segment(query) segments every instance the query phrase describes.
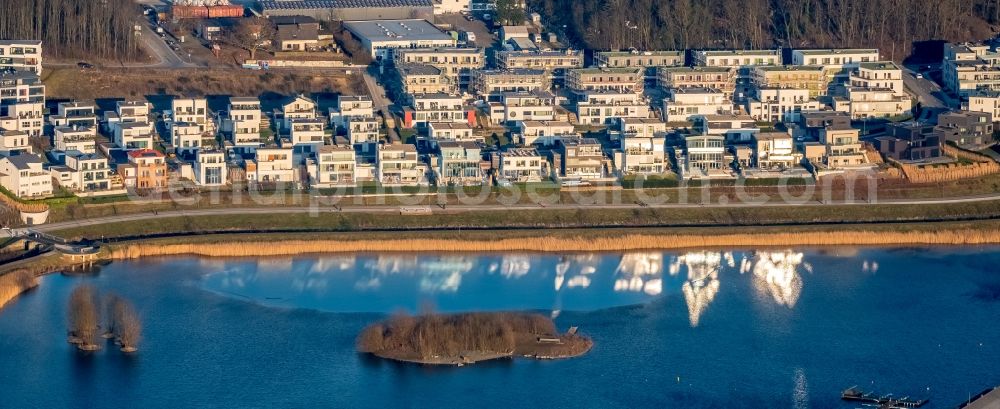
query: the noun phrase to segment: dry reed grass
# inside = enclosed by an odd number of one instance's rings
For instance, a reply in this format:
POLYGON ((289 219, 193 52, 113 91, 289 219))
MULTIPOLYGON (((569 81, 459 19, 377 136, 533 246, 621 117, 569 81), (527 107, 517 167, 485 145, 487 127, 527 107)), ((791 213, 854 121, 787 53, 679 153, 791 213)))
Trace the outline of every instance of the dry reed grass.
POLYGON ((38 285, 38 281, 36 276, 30 272, 22 270, 0 275, 0 309, 2 307, 22 293, 38 285))
POLYGON ((508 238, 491 240, 431 239, 425 238, 374 240, 311 240, 257 241, 181 244, 158 243, 154 241, 128 244, 113 248, 110 256, 114 259, 132 259, 144 257, 188 254, 217 257, 274 256, 316 253, 362 252, 434 252, 530 251, 553 252, 578 251, 621 251, 655 249, 678 249, 682 248, 809 245, 885 245, 930 244, 965 245, 1000 243, 1000 229, 963 229, 928 231, 875 231, 805 232, 705 235, 678 234, 630 234, 602 237, 550 237, 540 230, 537 237, 508 238))

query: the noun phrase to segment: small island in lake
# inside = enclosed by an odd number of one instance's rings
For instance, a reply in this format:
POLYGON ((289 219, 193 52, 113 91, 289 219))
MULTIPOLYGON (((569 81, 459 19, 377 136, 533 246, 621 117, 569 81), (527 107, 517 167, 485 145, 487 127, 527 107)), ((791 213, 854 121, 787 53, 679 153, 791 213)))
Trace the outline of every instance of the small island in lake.
POLYGON ((588 352, 594 343, 590 338, 576 333, 575 327, 562 334, 558 333, 553 320, 539 314, 503 312, 477 312, 454 314, 425 314, 417 316, 395 315, 386 320, 368 326, 358 335, 357 346, 358 352, 369 353, 382 358, 414 363, 460 365, 486 360, 511 357, 522 357, 538 359, 555 359, 576 357, 588 352))

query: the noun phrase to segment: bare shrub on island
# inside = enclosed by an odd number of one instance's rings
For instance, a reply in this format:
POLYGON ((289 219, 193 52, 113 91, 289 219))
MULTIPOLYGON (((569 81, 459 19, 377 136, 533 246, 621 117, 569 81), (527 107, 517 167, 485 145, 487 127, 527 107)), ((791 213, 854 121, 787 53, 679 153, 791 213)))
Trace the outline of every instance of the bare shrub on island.
POLYGON ((121 351, 129 353, 137 351, 139 342, 141 337, 141 323, 138 314, 133 306, 129 301, 121 299, 115 305, 114 310, 115 324, 114 322, 115 334, 118 342, 121 346, 121 351))
POLYGON ((96 290, 89 284, 76 286, 71 295, 68 306, 69 342, 76 344, 80 350, 91 351, 101 348, 96 342, 98 335, 100 319, 96 299, 96 290))

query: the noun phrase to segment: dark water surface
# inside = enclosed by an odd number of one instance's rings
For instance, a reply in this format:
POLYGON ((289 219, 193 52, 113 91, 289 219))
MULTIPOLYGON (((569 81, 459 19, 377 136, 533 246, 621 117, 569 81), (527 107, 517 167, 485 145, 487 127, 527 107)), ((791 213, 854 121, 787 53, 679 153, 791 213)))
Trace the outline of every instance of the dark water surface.
POLYGON ((554 255, 542 254, 309 256, 267 259, 166 258, 114 263, 92 276, 50 275, 38 287, 0 310, 0 408, 95 407, 480 407, 484 408, 639 407, 854 408, 839 401, 839 391, 855 384, 882 392, 932 399, 929 408, 952 408, 976 392, 1000 384, 1000 247, 896 249, 854 248, 718 252, 714 251, 554 255), (582 358, 560 361, 503 360, 459 368, 425 367, 378 361, 353 352, 354 336, 368 323, 399 309, 417 311, 425 304, 442 311, 499 310, 537 310, 555 316, 559 327, 577 326, 596 341, 593 351, 582 358), (132 299, 144 319, 144 338, 138 354, 128 357, 110 346, 96 353, 80 353, 65 342, 66 304, 71 289, 82 282, 132 299))

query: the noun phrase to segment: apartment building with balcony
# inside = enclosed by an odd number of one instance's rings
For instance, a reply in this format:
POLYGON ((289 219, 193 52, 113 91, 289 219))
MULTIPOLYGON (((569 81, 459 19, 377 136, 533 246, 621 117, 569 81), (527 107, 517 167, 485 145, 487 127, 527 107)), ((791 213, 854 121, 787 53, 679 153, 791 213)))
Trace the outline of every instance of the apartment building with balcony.
POLYGON ((38 40, 0 40, 0 71, 11 70, 33 73, 37 75, 42 75, 42 42, 38 40))
POLYGON ((485 56, 482 48, 467 48, 447 47, 445 48, 434 48, 400 49, 395 51, 394 58, 396 65, 405 64, 423 64, 433 66, 439 69, 442 76, 446 77, 450 83, 463 88, 467 87, 471 83, 473 71, 482 69, 485 65, 485 56))
POLYGON ((621 118, 615 121, 614 131, 615 129, 621 138, 639 137, 646 138, 661 135, 667 133, 667 124, 659 119, 651 118, 621 118))
POLYGON ((554 138, 566 135, 576 135, 575 128, 573 124, 563 121, 517 121, 513 127, 512 132, 512 139, 516 140, 522 145, 528 146, 540 143, 545 144, 549 144, 554 138))
POLYGON ((214 131, 213 127, 209 120, 209 112, 206 98, 174 98, 171 103, 170 128, 179 123, 188 124, 185 126, 196 125, 200 132, 210 132, 214 131))
POLYGON ((443 122, 431 122, 427 124, 427 137, 432 145, 444 141, 469 142, 484 142, 484 137, 475 135, 472 127, 465 123, 443 122))
POLYGON ((934 125, 911 121, 887 124, 886 135, 875 137, 874 146, 885 156, 896 160, 917 161, 941 157, 941 152, 942 134, 934 125))
POLYGON ((61 102, 57 104, 57 112, 49 116, 48 123, 53 127, 70 127, 74 126, 96 128, 98 123, 96 113, 96 104, 88 102, 71 101, 73 102, 61 102))
POLYGON ((736 68, 762 66, 770 65, 771 66, 782 65, 782 56, 780 48, 773 50, 696 50, 692 52, 694 66, 711 67, 727 67, 736 68))
POLYGON ((798 120, 799 115, 803 112, 819 110, 823 105, 812 97, 812 92, 806 89, 792 88, 754 88, 744 104, 744 109, 755 121, 775 123, 780 122, 793 122, 798 120))
POLYGON ((0 155, 4 155, 8 156, 23 153, 34 153, 30 143, 30 136, 27 132, 15 130, 8 130, 0 127, 0 155))
POLYGON ((796 151, 793 137, 786 132, 762 132, 754 135, 754 165, 758 168, 768 170, 776 170, 781 171, 797 167, 801 162, 803 157, 802 154, 796 151))
POLYGON ((0 184, 8 191, 20 198, 36 198, 49 196, 53 193, 52 178, 50 172, 44 169, 41 158, 33 154, 21 154, 19 155, 0 157, 0 184))
POLYGON ((961 109, 965 111, 979 112, 991 114, 994 120, 1000 119, 1000 91, 979 90, 969 92, 967 98, 961 102, 961 109))
POLYGON ((687 121, 691 116, 698 115, 727 114, 734 112, 734 105, 729 95, 716 88, 685 87, 681 88, 666 88, 666 95, 662 103, 663 117, 666 122, 672 122, 687 121))
POLYGON ((859 140, 859 130, 853 127, 833 126, 829 126, 820 130, 819 137, 819 143, 825 147, 825 154, 823 157, 823 164, 832 169, 837 169, 861 166, 867 163, 867 160, 862 145, 859 140))
POLYGON ((467 141, 445 140, 437 143, 437 157, 438 165, 436 171, 437 182, 439 186, 469 186, 482 185, 485 181, 481 149, 477 143, 467 141))
POLYGON ((500 158, 496 176, 497 183, 503 185, 508 185, 514 183, 535 183, 550 179, 549 162, 534 148, 520 148, 510 147, 499 152, 500 158))
POLYGON ((558 171, 557 175, 560 182, 564 184, 573 184, 599 180, 605 178, 605 159, 602 146, 599 141, 593 138, 587 138, 576 136, 566 136, 556 139, 552 154, 552 164, 558 171))
POLYGON ((363 150, 368 151, 373 145, 378 143, 381 139, 380 127, 378 122, 374 116, 349 116, 345 124, 347 131, 347 137, 351 145, 361 145, 363 150))
POLYGON ((640 68, 581 68, 568 70, 566 74, 566 87, 575 92, 599 91, 604 92, 633 93, 640 94, 644 91, 644 71, 640 68))
POLYGON ((842 111, 848 112, 852 119, 863 119, 886 118, 904 114, 912 110, 912 99, 907 95, 898 95, 894 90, 886 88, 847 87, 846 107, 835 104, 835 108, 842 111))
POLYGON ((615 165, 621 176, 634 175, 652 175, 661 174, 667 171, 668 167, 666 159, 665 143, 666 136, 662 133, 653 133, 643 132, 630 136, 623 137, 620 141, 620 149, 614 153, 615 165))
POLYGON ((551 86, 550 75, 543 69, 518 68, 507 70, 482 70, 474 71, 472 75, 471 91, 487 101, 498 101, 504 92, 527 92, 548 90, 551 86))
POLYGON ((118 165, 117 169, 117 173, 122 176, 124 183, 126 187, 141 190, 159 190, 164 189, 168 186, 169 176, 166 160, 164 154, 153 149, 136 149, 128 152, 128 163, 118 165))
POLYGON ((120 123, 115 123, 113 129, 112 142, 120 148, 128 150, 137 149, 151 149, 154 145, 154 129, 153 124, 146 122, 124 122, 120 123))
POLYGON ((879 61, 877 62, 868 62, 860 63, 851 72, 849 78, 850 87, 856 87, 872 89, 888 89, 893 91, 896 96, 907 96, 903 82, 902 71, 898 65, 891 61, 879 61))
POLYGON ((726 154, 725 137, 721 135, 703 134, 686 136, 684 140, 683 155, 679 159, 678 167, 685 179, 716 177, 723 175, 729 175, 732 161, 732 157, 726 154))
POLYGON ((937 120, 937 128, 950 128, 954 132, 945 132, 942 137, 942 142, 950 142, 967 149, 978 150, 993 142, 994 124, 992 115, 987 113, 966 111, 951 111, 939 114, 937 120))
POLYGON ((201 149, 196 152, 194 163, 194 170, 195 182, 200 186, 221 186, 228 183, 228 164, 223 151, 211 149, 201 149))
POLYGON ((828 82, 844 82, 849 72, 856 68, 859 63, 880 61, 879 49, 793 49, 791 64, 801 66, 822 66, 828 82))
POLYGON ((426 165, 420 162, 415 144, 384 144, 379 146, 376 157, 377 179, 382 186, 412 186, 427 185, 426 172, 426 165))
POLYGON ((594 65, 599 67, 616 68, 631 68, 636 67, 643 70, 644 75, 651 76, 655 76, 657 67, 670 67, 683 66, 685 62, 685 51, 671 51, 661 50, 659 51, 599 51, 594 53, 594 65))
POLYGON ((116 101, 114 111, 106 111, 104 114, 104 124, 108 133, 112 134, 116 132, 115 128, 120 124, 129 123, 150 123, 149 117, 151 110, 151 105, 144 101, 116 101))
POLYGON ((574 107, 577 118, 577 123, 583 125, 601 125, 608 124, 616 118, 650 118, 650 105, 642 95, 631 92, 599 91, 583 91, 578 94, 578 99, 575 103, 574 107))
POLYGON ((496 59, 498 68, 505 70, 522 69, 538 69, 546 71, 551 78, 559 82, 563 79, 566 70, 584 67, 584 55, 582 51, 574 51, 570 50, 564 51, 514 50, 497 51, 496 59))
POLYGON ((944 48, 944 60, 942 66, 942 83, 947 90, 963 98, 967 97, 970 93, 979 90, 1000 91, 1000 54, 986 45, 975 43, 945 43, 944 48))
POLYGON ((246 160, 244 164, 246 172, 247 181, 253 184, 262 184, 267 185, 281 183, 293 183, 298 181, 297 175, 299 171, 294 164, 293 155, 293 149, 290 147, 263 147, 256 149, 253 159, 246 160))
POLYGON ((53 129, 53 148, 58 151, 68 152, 69 151, 77 151, 86 154, 96 153, 96 128, 84 126, 60 126, 53 129))
POLYGON ((228 137, 235 147, 239 147, 243 150, 249 148, 256 148, 265 143, 262 139, 261 132, 262 113, 260 100, 255 97, 230 97, 225 115, 223 119, 221 128, 224 135, 228 137))
POLYGON ((355 173, 357 164, 356 152, 352 145, 324 145, 319 148, 314 159, 308 159, 307 166, 312 186, 319 188, 348 187, 356 185, 355 173))
POLYGON ((97 192, 110 190, 112 185, 111 179, 112 173, 107 158, 93 153, 86 154, 74 151, 66 154, 63 158, 63 164, 50 166, 49 169, 51 176, 59 186, 68 190, 79 193, 84 192, 97 192))
POLYGON ((772 66, 758 66, 753 68, 751 72, 751 79, 755 88, 774 88, 808 90, 808 97, 816 98, 827 94, 829 82, 823 66, 815 65, 776 65, 772 66))
POLYGON ((281 119, 281 125, 280 129, 288 131, 291 127, 291 121, 298 119, 313 119, 317 118, 317 105, 315 101, 301 94, 291 98, 281 106, 279 115, 281 119))
POLYGON ((291 144, 296 150, 296 152, 315 152, 318 147, 326 143, 325 121, 318 118, 304 118, 300 119, 292 119, 290 122, 289 136, 291 144))
POLYGON ((45 86, 35 73, 24 71, 18 72, 0 73, 0 128, 22 131, 27 133, 31 136, 37 136, 42 135, 44 125, 45 99, 45 86))
POLYGON ((330 126, 336 129, 346 129, 349 119, 353 117, 372 118, 375 116, 374 104, 371 97, 367 95, 339 95, 334 105, 328 109, 330 122, 330 126))
POLYGON ((405 128, 411 128, 431 122, 461 122, 472 123, 465 108, 464 101, 461 96, 437 93, 439 94, 415 94, 410 96, 411 105, 403 108, 403 123, 405 128))
POLYGON ((550 121, 555 119, 556 103, 556 98, 551 92, 540 90, 528 92, 503 92, 501 102, 503 109, 503 114, 502 123, 510 123, 516 121, 550 121))
POLYGON ((748 115, 741 113, 736 114, 698 115, 692 117, 693 124, 692 129, 698 133, 712 135, 720 135, 724 137, 726 141, 733 143, 747 143, 751 142, 754 135, 760 131, 753 118, 748 115))
POLYGON ((400 80, 402 93, 411 94, 442 93, 449 94, 454 93, 458 90, 457 83, 453 83, 451 78, 442 75, 442 70, 436 67, 431 65, 411 63, 399 63, 394 65, 400 80))
POLYGON ((169 128, 171 145, 176 153, 194 152, 205 146, 205 136, 202 130, 204 126, 195 123, 179 122, 173 122, 169 128))
POLYGON ((657 70, 657 83, 660 88, 665 90, 686 88, 705 89, 715 89, 723 93, 727 98, 732 99, 736 86, 737 69, 729 67, 662 67, 657 70))

